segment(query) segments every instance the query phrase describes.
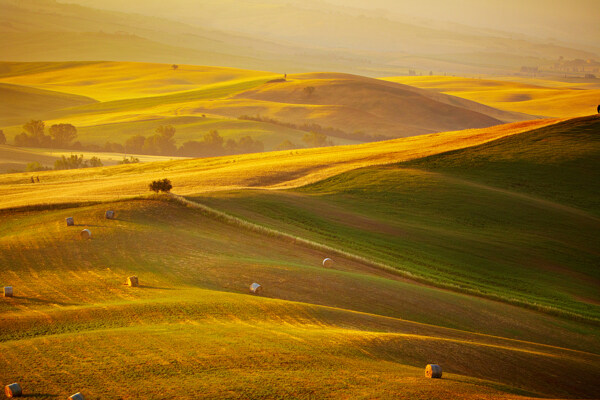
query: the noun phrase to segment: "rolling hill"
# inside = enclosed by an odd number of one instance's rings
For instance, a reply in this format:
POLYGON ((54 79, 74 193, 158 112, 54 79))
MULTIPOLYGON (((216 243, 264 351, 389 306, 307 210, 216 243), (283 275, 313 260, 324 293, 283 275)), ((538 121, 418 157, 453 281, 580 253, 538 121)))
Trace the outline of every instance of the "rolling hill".
POLYGON ((436 76, 426 76, 424 77, 399 77, 383 78, 386 80, 431 90, 474 101, 501 110, 532 115, 551 117, 572 117, 583 116, 592 114, 597 106, 600 90, 597 80, 570 79, 563 82, 546 79, 524 79, 516 77, 509 77, 502 79, 479 79, 458 77, 436 76))
POLYGON ((568 120, 536 120, 473 130, 440 133, 367 144, 192 160, 179 160, 65 171, 40 172, 40 183, 30 184, 28 174, 0 175, 0 266, 0 285, 14 285, 15 297, 0 300, 0 382, 20 381, 30 398, 64 397, 79 391, 92 398, 344 398, 463 398, 468 399, 595 398, 600 390, 596 377, 600 369, 597 244, 600 222, 593 206, 596 194, 578 168, 597 169, 597 117, 568 120), (146 195, 148 181, 166 176, 173 180, 175 195, 146 195), (570 180, 571 202, 548 191, 551 177, 557 170, 558 183, 570 180), (422 377, 425 363, 443 364, 444 378, 436 382, 422 377), (512 173, 540 181, 533 189, 506 186, 512 173), (258 282, 265 288, 260 295, 248 295, 248 284, 258 282), (126 276, 140 276, 140 288, 123 286, 126 276), (92 230, 92 240, 84 241, 77 237, 83 227, 92 230), (321 267, 324 256, 336 259, 333 268, 321 267), (106 209, 116 210, 116 220, 104 219, 106 209), (65 217, 75 217, 75 228, 64 225, 65 217))
POLYGON ((176 141, 180 144, 188 140, 200 139, 209 130, 216 129, 226 138, 238 139, 246 134, 264 142, 266 150, 273 150, 286 139, 300 147, 303 137, 314 124, 329 131, 335 144, 356 144, 368 137, 403 137, 434 132, 491 126, 505 122, 532 119, 525 115, 502 111, 467 100, 417 88, 354 75, 333 73, 290 74, 285 81, 280 74, 231 68, 179 65, 175 70, 171 65, 125 62, 73 62, 69 63, 0 63, 0 80, 6 92, 7 110, 0 118, 0 125, 10 140, 22 131, 21 126, 31 119, 43 119, 47 125, 67 122, 77 126, 79 133, 78 140, 86 144, 104 145, 107 141, 122 143, 135 134, 150 134, 161 124, 172 124, 177 130, 176 141), (72 102, 57 101, 58 95, 72 102), (247 115, 256 120, 238 119, 247 115), (11 95, 19 90, 20 96, 11 95))

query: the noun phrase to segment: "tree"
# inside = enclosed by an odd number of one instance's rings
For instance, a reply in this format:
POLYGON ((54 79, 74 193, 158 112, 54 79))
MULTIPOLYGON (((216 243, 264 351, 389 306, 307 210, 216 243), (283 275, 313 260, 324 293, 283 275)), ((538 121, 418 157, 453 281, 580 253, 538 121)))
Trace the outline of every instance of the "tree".
POLYGON ((264 151, 264 146, 262 142, 254 139, 249 136, 243 136, 238 141, 238 152, 242 154, 252 153, 256 153, 264 151))
POLYGON ((32 120, 24 125, 23 124, 23 128, 30 136, 39 138, 40 137, 44 135, 45 124, 43 121, 39 120, 32 120))
POLYGON ((221 137, 217 130, 211 130, 204 135, 202 140, 205 153, 207 156, 211 156, 220 155, 224 153, 224 146, 223 148, 224 141, 223 137, 221 137))
POLYGON ((146 138, 143 136, 138 134, 127 139, 125 143, 125 151, 128 153, 140 153, 142 152, 145 141, 146 138))
POLYGON ((303 90, 306 95, 310 97, 314 92, 315 91, 315 87, 311 86, 308 86, 303 89, 303 90))
POLYGON ((103 165, 102 161, 97 157, 93 156, 89 161, 90 168, 91 167, 102 167, 103 165))
POLYGON ((76 127, 71 124, 61 124, 52 125, 49 129, 49 133, 53 140, 56 147, 68 147, 71 142, 77 137, 77 131, 76 127))
POLYGON ((177 70, 178 69, 178 65, 174 64, 170 67, 174 70, 177 70))
POLYGON ((176 131, 174 127, 170 125, 161 125, 156 129, 155 134, 145 139, 143 147, 143 152, 147 154, 166 155, 173 155, 177 150, 174 137, 176 131))
POLYGON ((86 167, 87 165, 83 158, 83 155, 78 156, 76 155, 72 155, 68 158, 63 155, 60 157, 62 158, 55 161, 54 168, 55 170, 70 169, 74 169, 86 167))
POLYGON ((0 145, 2 145, 6 144, 6 138, 4 134, 3 130, 0 130, 0 145))
POLYGON ((168 192, 172 189, 172 185, 170 180, 165 178, 165 179, 154 181, 150 184, 149 185, 149 189, 157 193, 160 191, 164 192, 168 192))
POLYGON ((19 146, 38 147, 50 147, 52 142, 51 137, 44 134, 45 125, 43 121, 39 120, 32 120, 24 125, 23 126, 24 132, 21 133, 15 136, 15 145, 19 146))
POLYGON ((319 147, 330 146, 334 143, 329 139, 328 139, 326 135, 316 132, 310 132, 303 136, 302 140, 309 146, 314 147, 319 147))
POLYGON ((289 150, 296 149, 300 146, 298 146, 289 140, 286 139, 286 140, 282 142, 274 148, 276 149, 274 150, 289 150))

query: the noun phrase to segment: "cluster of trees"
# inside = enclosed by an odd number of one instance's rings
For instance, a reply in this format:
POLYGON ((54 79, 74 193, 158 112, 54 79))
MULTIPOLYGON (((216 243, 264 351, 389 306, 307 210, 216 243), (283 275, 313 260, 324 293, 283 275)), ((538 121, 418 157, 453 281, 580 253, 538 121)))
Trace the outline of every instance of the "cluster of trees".
POLYGON ((125 143, 124 150, 128 153, 136 153, 158 155, 175 155, 177 151, 174 137, 176 129, 170 125, 161 125, 156 129, 155 134, 148 137, 137 135, 130 137, 125 143))
POLYGON ((63 155, 61 158, 55 161, 54 168, 55 170, 74 169, 92 167, 99 167, 103 166, 102 161, 97 157, 92 157, 88 160, 84 160, 83 154, 79 156, 75 155, 70 155, 68 158, 63 155))
MULTIPOLYGON (((223 138, 216 129, 205 133, 201 140, 192 140, 184 142, 180 147, 176 146, 175 137, 176 129, 170 125, 162 125, 157 128, 153 135, 145 136, 139 134, 128 138, 124 144, 115 143, 108 141, 104 146, 92 145, 84 146, 79 142, 72 143, 77 136, 77 130, 75 126, 63 123, 50 126, 47 135, 44 121, 38 120, 32 120, 23 126, 24 131, 15 137, 15 145, 26 147, 38 147, 69 148, 77 150, 83 150, 170 156, 205 157, 262 152, 264 148, 264 143, 249 136, 245 136, 236 140, 223 138)), ((302 140, 306 147, 319 147, 335 145, 326 133, 332 133, 336 136, 343 137, 347 135, 343 132, 334 128, 323 128, 316 124, 306 124, 299 126, 289 123, 283 123, 270 118, 257 115, 256 117, 246 116, 238 117, 242 119, 273 123, 307 131, 302 140)), ((83 160, 83 156, 58 159, 54 169, 66 169, 101 166, 101 162, 96 156, 89 160, 83 160)), ((287 140, 277 146, 276 150, 282 150, 295 149, 303 147, 287 140)), ((4 144, 7 140, 0 129, 0 144, 4 144)), ((125 159, 120 164, 138 162, 138 159, 125 159)))
POLYGON ((201 140, 192 140, 184 142, 178 149, 176 145, 174 137, 176 131, 174 127, 167 125, 158 127, 154 135, 147 137, 140 135, 136 135, 129 138, 125 143, 124 150, 128 153, 136 153, 156 155, 175 155, 193 157, 204 157, 259 152, 264 151, 264 145, 261 141, 255 140, 249 136, 240 137, 238 140, 230 139, 225 140, 216 130, 212 130, 206 133, 201 140))
MULTIPOLYGON (((99 167, 103 166, 102 161, 97 157, 92 157, 88 160, 84 159, 83 155, 71 155, 68 157, 62 155, 60 159, 56 160, 54 164, 54 170, 76 169, 80 168, 95 167, 99 167)), ((43 171, 52 169, 42 165, 38 162, 31 162, 26 165, 26 171, 28 172, 43 171)))
POLYGON ((71 143, 77 136, 77 129, 71 124, 55 124, 49 127, 46 135, 45 124, 42 120, 32 120, 23 126, 24 131, 14 137, 16 146, 29 147, 64 148, 70 147, 71 143))
POLYGON ((264 151, 264 144, 260 141, 256 140, 249 136, 240 137, 238 140, 230 139, 225 140, 216 130, 211 130, 203 136, 202 140, 198 141, 194 140, 184 142, 178 151, 178 155, 193 157, 202 157, 249 153, 261 152, 264 151))

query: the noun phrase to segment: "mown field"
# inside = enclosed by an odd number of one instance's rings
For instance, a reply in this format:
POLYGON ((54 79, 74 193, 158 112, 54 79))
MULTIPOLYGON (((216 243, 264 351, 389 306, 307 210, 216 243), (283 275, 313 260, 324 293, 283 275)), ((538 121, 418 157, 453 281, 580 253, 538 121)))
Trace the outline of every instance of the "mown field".
POLYGON ((14 285, 16 297, 0 299, 0 384, 20 381, 30 398, 63 398, 80 390, 88 398, 108 399, 193 398, 397 398, 416 399, 597 398, 600 388, 596 376, 600 372, 598 244, 599 223, 596 191, 598 118, 593 117, 571 120, 538 120, 482 129, 442 133, 369 144, 192 160, 176 160, 76 170, 39 172, 40 183, 30 184, 28 174, 0 175, 0 285, 14 285), (175 195, 147 196, 151 179, 171 178, 175 195), (426 363, 440 363, 444 369, 443 380, 427 380, 423 373, 426 363), (124 286, 127 275, 140 277, 140 288, 124 286), (258 296, 248 293, 251 282, 259 282, 265 290, 258 296), (82 241, 77 234, 86 227, 92 231, 92 240, 82 241), (332 269, 321 266, 324 256, 336 259, 332 269), (116 210, 116 220, 104 219, 106 209, 116 210), (73 216, 76 226, 67 228, 64 218, 73 216))
POLYGON ((164 198, 160 198, 64 208, 4 211, 0 234, 2 282, 12 282, 17 296, 1 301, 0 382, 20 381, 31 398, 58 398, 80 391, 90 398, 281 398, 448 398, 518 398, 522 396, 591 397, 599 390, 596 380, 586 372, 600 369, 597 328, 499 303, 415 284, 360 263, 337 256, 334 269, 325 269, 319 264, 326 253, 224 223, 204 213, 164 198), (434 359, 445 367, 442 381, 428 381, 423 375, 423 366, 434 359), (136 273, 143 284, 139 289, 123 286, 125 276, 136 273), (264 286, 263 296, 248 295, 247 285, 255 280, 264 286), (94 234, 92 241, 78 240, 78 231, 87 226, 94 234), (102 213, 109 208, 117 211, 117 220, 105 220, 102 213), (76 227, 66 227, 64 217, 74 216, 76 227))

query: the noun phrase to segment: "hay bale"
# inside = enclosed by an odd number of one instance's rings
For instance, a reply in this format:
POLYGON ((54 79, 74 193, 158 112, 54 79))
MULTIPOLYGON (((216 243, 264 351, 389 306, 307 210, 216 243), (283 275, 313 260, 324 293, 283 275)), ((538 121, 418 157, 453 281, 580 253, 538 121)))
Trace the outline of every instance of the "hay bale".
POLYGON ((127 285, 131 287, 138 287, 139 285, 138 277, 136 276, 131 276, 127 278, 127 285))
POLYGON ((336 263, 330 258, 325 258, 322 263, 324 265, 322 266, 328 268, 330 267, 334 267, 332 266, 336 263))
POLYGON ((436 364, 428 364, 426 367, 425 372, 425 376, 429 378, 441 378, 442 376, 442 367, 436 364))
POLYGON ((68 217, 67 219, 66 217, 66 222, 67 226, 74 226, 74 218, 72 217, 68 217))
POLYGON ((251 292, 255 294, 259 294, 262 290, 262 286, 257 283, 252 283, 250 286, 250 292, 251 292))
POLYGON ((69 400, 85 400, 85 397, 79 392, 74 394, 69 397, 69 400))
POLYGON ((89 229, 85 229, 81 231, 80 234, 81 239, 86 240, 91 239, 91 231, 89 229))
POLYGON ((5 394, 7 398, 20 397, 22 396, 22 390, 19 384, 17 383, 13 383, 5 386, 5 394))
POLYGON ((4 297, 13 297, 13 287, 11 286, 8 286, 4 287, 4 297))
POLYGON ((114 219, 115 214, 114 211, 110 210, 107 210, 105 214, 105 218, 108 219, 114 219))

